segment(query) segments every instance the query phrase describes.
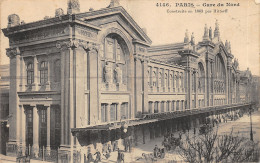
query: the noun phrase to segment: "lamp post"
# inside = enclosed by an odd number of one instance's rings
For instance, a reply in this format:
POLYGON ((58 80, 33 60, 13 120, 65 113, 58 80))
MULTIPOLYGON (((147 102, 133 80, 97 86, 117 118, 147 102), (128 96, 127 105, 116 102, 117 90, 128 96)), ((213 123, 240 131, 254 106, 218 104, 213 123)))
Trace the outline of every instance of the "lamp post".
POLYGON ((252 124, 252 118, 251 115, 252 109, 251 105, 249 109, 250 119, 250 140, 253 141, 253 137, 252 124))

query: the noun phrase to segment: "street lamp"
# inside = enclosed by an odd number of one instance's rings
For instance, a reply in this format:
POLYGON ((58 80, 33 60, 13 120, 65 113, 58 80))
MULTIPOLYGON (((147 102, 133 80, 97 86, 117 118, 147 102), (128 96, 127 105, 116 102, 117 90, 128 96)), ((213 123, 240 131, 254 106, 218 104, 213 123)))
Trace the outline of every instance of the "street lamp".
POLYGON ((252 119, 251 114, 252 110, 252 106, 251 105, 249 109, 250 119, 250 140, 253 141, 253 137, 252 124, 252 119))

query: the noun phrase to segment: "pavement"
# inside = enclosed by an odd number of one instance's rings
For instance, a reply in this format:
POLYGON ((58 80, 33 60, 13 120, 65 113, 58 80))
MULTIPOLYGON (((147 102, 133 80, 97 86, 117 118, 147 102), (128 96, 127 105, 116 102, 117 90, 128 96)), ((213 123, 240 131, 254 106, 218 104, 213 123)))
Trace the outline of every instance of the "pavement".
MULTIPOLYGON (((11 163, 16 162, 16 157, 3 155, 4 154, 0 154, 0 163, 11 163)), ((31 158, 30 163, 51 163, 49 162, 37 160, 34 160, 32 159, 31 158)))

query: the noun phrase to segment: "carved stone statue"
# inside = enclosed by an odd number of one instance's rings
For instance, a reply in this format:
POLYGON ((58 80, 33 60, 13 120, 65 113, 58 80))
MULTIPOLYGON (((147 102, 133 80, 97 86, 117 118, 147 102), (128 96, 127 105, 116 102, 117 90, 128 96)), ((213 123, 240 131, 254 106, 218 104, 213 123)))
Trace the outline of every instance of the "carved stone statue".
POLYGON ((18 15, 16 14, 12 14, 8 16, 8 27, 12 27, 15 26, 20 25, 20 19, 18 15))
POLYGON ((195 41, 194 34, 192 31, 191 39, 190 43, 192 44, 190 45, 195 45, 195 41))
POLYGON ((115 74, 116 82, 118 83, 122 83, 122 71, 120 67, 119 66, 118 64, 117 67, 115 69, 115 74))
POLYGON ((70 14, 75 14, 80 12, 80 5, 79 0, 68 0, 68 4, 67 13, 70 14))
POLYGON ((64 12, 62 8, 59 8, 55 10, 55 17, 59 17, 65 14, 64 13, 64 12))
POLYGON ((104 68, 104 72, 105 80, 106 83, 111 83, 112 79, 112 69, 111 64, 110 66, 107 62, 104 68))

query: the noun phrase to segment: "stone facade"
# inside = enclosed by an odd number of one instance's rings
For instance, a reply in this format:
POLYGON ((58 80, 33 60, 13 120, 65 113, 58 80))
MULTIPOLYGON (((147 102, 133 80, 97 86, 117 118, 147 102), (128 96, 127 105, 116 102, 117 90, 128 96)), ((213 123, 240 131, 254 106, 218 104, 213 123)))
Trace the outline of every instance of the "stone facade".
POLYGON ((168 129, 162 130, 158 133, 152 133, 161 126, 166 125, 171 131, 176 130, 177 126, 167 125, 179 123, 178 119, 172 119, 168 122, 162 121, 152 125, 143 117, 165 113, 170 113, 198 109, 206 109, 213 106, 221 106, 242 103, 250 103, 251 95, 248 90, 252 76, 249 70, 244 73, 238 69, 238 64, 231 52, 230 42, 223 43, 220 38, 219 24, 216 22, 214 33, 205 26, 205 31, 201 42, 195 44, 193 34, 190 41, 188 31, 185 35, 184 42, 151 47, 152 42, 146 34, 136 23, 128 13, 115 1, 107 8, 79 14, 79 1, 74 0, 68 2, 68 13, 64 14, 62 10, 56 10, 56 17, 20 25, 18 15, 10 15, 8 27, 1 30, 9 40, 10 45, 6 53, 10 59, 10 77, 9 108, 12 118, 7 121, 10 125, 7 149, 8 154, 14 155, 17 151, 26 154, 26 147, 31 146, 31 152, 35 157, 39 157, 39 151, 43 146, 48 151, 59 147, 59 159, 66 158, 77 159, 77 155, 71 152, 71 148, 80 151, 90 150, 96 148, 102 148, 102 144, 112 144, 116 142, 120 145, 129 138, 134 140, 137 145, 164 133, 168 129), (128 128, 127 132, 119 134, 121 127, 128 128), (110 138, 106 141, 101 135, 109 134, 110 138), (108 133, 102 128, 107 128, 112 131, 108 133), (148 129, 141 125, 148 125, 148 129))

